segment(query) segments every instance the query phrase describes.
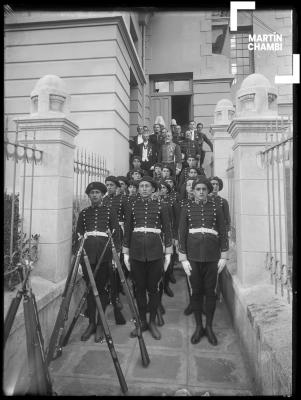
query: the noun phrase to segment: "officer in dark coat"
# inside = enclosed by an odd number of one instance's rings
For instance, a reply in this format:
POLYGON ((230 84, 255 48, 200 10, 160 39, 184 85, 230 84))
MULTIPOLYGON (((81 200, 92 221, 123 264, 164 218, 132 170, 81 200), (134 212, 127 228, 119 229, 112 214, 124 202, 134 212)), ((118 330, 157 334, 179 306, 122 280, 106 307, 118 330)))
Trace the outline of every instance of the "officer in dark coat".
POLYGON ((212 177, 209 178, 209 179, 212 185, 213 189, 212 193, 210 193, 210 199, 214 201, 217 206, 221 208, 223 212, 226 229, 228 236, 231 228, 231 220, 228 201, 224 198, 218 195, 218 192, 222 190, 223 188, 223 183, 222 179, 216 176, 212 177))
POLYGON ((205 334, 212 345, 217 345, 217 339, 212 329, 212 325, 216 304, 216 295, 215 291, 218 275, 224 267, 226 263, 228 247, 228 240, 223 215, 221 209, 216 207, 215 203, 208 199, 208 195, 212 190, 212 185, 208 179, 202 177, 193 182, 194 202, 189 202, 181 210, 178 233, 179 235, 179 258, 186 273, 189 277, 189 281, 191 286, 191 305, 195 316, 196 328, 191 338, 193 344, 198 343, 201 339, 205 334), (204 295, 206 300, 206 326, 204 330, 202 323, 202 307, 204 295))
MULTIPOLYGON (((131 270, 136 289, 136 296, 138 308, 143 330, 149 329, 152 336, 157 340, 161 338, 161 335, 157 328, 155 320, 159 303, 159 283, 162 278, 163 269, 166 270, 170 260, 172 249, 172 237, 171 226, 167 207, 158 200, 152 200, 152 193, 156 190, 157 186, 156 182, 150 177, 143 177, 139 183, 139 192, 140 196, 128 206, 125 217, 125 231, 123 244, 124 262, 128 269, 131 270), (149 299, 150 320, 148 326, 146 321, 147 299, 146 295, 148 291, 149 299), (163 232, 165 248, 160 234, 163 232), (164 254, 166 259, 163 264, 164 254)), ((131 334, 133 338, 137 333, 135 329, 131 334)))
MULTIPOLYGON (((86 193, 89 197, 91 202, 91 206, 86 208, 81 211, 78 218, 76 232, 82 236, 86 236, 84 247, 93 272, 108 239, 106 231, 109 227, 111 231, 115 230, 113 237, 117 251, 120 251, 121 245, 118 234, 118 221, 116 212, 103 203, 103 197, 107 190, 106 186, 100 182, 90 182, 86 189, 86 193)), ((109 280, 109 275, 110 265, 112 261, 112 254, 111 247, 109 244, 105 253, 96 278, 95 279, 97 288, 103 309, 105 310, 109 302, 108 294, 105 289, 106 285, 109 280)), ((96 305, 92 290, 90 290, 87 297, 87 311, 89 319, 89 324, 86 330, 81 337, 81 341, 86 341, 96 330, 95 341, 98 342, 103 340, 103 333, 98 315, 97 324, 95 318, 96 305)), ((89 281, 88 274, 82 257, 81 263, 85 281, 88 285, 89 281)))

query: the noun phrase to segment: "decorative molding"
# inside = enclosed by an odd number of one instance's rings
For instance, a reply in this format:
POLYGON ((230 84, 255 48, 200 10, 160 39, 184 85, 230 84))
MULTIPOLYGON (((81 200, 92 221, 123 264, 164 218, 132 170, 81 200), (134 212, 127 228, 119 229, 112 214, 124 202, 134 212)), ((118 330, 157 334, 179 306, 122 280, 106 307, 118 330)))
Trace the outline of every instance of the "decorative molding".
POLYGON ((286 129, 288 126, 288 118, 284 118, 280 116, 273 117, 273 116, 269 117, 263 116, 265 117, 257 117, 255 118, 245 117, 236 118, 232 120, 227 130, 227 131, 234 140, 239 133, 252 133, 265 134, 267 130, 271 128, 271 124, 276 124, 276 121, 282 121, 282 125, 278 124, 278 130, 282 129, 286 129))
POLYGON ((79 132, 78 126, 66 118, 38 118, 40 117, 34 118, 30 116, 26 118, 15 118, 14 120, 18 126, 20 131, 45 130, 60 130, 68 134, 74 138, 79 132))
POLYGON ((105 25, 117 25, 122 38, 124 42, 132 63, 141 84, 145 84, 146 82, 145 74, 141 65, 137 52, 122 16, 101 17, 80 19, 75 19, 48 21, 13 23, 6 23, 5 27, 5 31, 9 32, 12 31, 25 31, 29 30, 52 29, 62 28, 79 27, 85 27, 105 25))

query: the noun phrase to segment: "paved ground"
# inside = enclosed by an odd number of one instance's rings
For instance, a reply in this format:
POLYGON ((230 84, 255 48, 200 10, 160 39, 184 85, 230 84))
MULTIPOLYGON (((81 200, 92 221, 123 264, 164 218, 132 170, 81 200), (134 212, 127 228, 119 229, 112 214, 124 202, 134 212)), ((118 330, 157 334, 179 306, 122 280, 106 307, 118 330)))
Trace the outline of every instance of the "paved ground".
MULTIPOLYGON (((252 395, 252 386, 239 346, 239 340, 232 327, 229 315, 224 303, 218 303, 214 321, 214 330, 220 343, 215 347, 211 346, 205 336, 196 346, 189 342, 194 329, 194 320, 192 316, 184 316, 183 311, 188 303, 188 296, 185 278, 181 271, 176 270, 177 283, 171 286, 175 294, 175 298, 170 298, 165 295, 163 301, 166 311, 164 317, 165 325, 159 328, 163 338, 159 341, 153 339, 148 331, 143 334, 151 361, 148 367, 144 368, 141 363, 138 341, 129 337, 129 333, 133 328, 126 299, 122 298, 124 306, 123 312, 127 319, 127 324, 123 326, 116 326, 110 305, 106 313, 118 358, 128 386, 128 395, 173 395, 179 389, 187 389, 191 395, 204 395, 206 391, 211 395, 252 395)), ((80 336, 89 321, 83 317, 76 327, 68 345, 63 351, 63 355, 58 359, 53 361, 50 366, 50 373, 53 380, 53 388, 58 395, 122 395, 111 357, 105 342, 101 344, 94 342, 94 336, 86 342, 80 342, 80 336)))

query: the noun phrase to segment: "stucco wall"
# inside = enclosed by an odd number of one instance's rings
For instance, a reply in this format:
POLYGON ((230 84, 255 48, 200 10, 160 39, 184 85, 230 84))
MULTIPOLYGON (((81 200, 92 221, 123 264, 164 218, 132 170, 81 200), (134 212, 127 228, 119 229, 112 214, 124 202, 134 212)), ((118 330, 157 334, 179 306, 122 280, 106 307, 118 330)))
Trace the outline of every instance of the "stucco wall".
MULTIPOLYGON (((80 128, 80 133, 76 139, 76 144, 84 147, 88 150, 104 155, 107 161, 107 167, 115 174, 124 173, 128 168, 128 156, 121 157, 123 151, 128 148, 127 142, 129 137, 130 111, 130 68, 141 86, 128 50, 129 43, 125 43, 125 39, 115 21, 102 25, 98 22, 90 25, 89 18, 108 17, 123 14, 114 12, 104 13, 47 13, 39 13, 40 18, 34 13, 24 13, 23 18, 19 14, 6 20, 5 49, 5 112, 8 116, 8 132, 12 133, 15 129, 13 118, 19 116, 28 114, 30 107, 30 94, 37 80, 47 74, 54 74, 64 79, 71 96, 71 118, 80 128), (16 28, 10 28, 12 23, 32 22, 37 21, 50 21, 46 24, 28 27, 20 25, 16 28), (52 27, 52 24, 69 18, 68 25, 52 27), (75 26, 76 20, 81 18, 86 18, 87 24, 83 21, 75 26)), ((139 40, 141 41, 140 31, 137 22, 137 15, 131 12, 132 19, 139 40)), ((130 13, 126 13, 124 20, 127 27, 130 22, 130 13)), ((140 103, 138 111, 142 114, 140 103)), ((128 42, 132 41, 129 36, 128 42)))

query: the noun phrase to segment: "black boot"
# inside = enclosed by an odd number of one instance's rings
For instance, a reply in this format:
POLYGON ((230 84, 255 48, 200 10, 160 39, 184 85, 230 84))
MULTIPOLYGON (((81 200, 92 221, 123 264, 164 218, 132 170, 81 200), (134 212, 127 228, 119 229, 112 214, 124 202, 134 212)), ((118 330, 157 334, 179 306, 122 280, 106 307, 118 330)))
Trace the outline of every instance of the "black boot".
POLYGON ((163 326, 165 322, 164 321, 160 308, 159 306, 157 309, 157 322, 158 326, 163 326))
POLYGON ((121 301, 120 300, 119 296, 117 296, 113 303, 115 309, 116 306, 119 310, 122 310, 123 309, 123 305, 121 301))
POLYGON ((166 286, 164 288, 164 292, 167 296, 172 297, 174 297, 174 294, 170 287, 169 287, 167 283, 166 286))
POLYGON ((212 329, 212 326, 206 324, 205 333, 208 339, 209 343, 210 343, 214 346, 216 346, 218 343, 217 339, 212 329))
POLYGON ((196 324, 196 328, 191 338, 191 342, 192 344, 196 344, 200 342, 201 339, 204 335, 204 329, 202 323, 202 316, 201 311, 194 311, 194 313, 196 324))
POLYGON ((156 316, 156 312, 151 312, 150 314, 150 318, 148 326, 148 328, 151 334, 154 339, 159 340, 161 339, 161 335, 158 329, 157 328, 155 321, 156 316))
POLYGON ((174 284, 176 283, 176 279, 173 272, 171 272, 169 276, 169 281, 174 284))
POLYGON ((189 304, 184 311, 184 314, 187 316, 192 314, 193 312, 192 308, 191 307, 191 303, 189 303, 189 304))
MULTIPOLYGON (((148 326, 146 320, 141 320, 141 331, 143 332, 147 330, 148 330, 148 326)), ((138 335, 138 331, 136 327, 130 334, 130 337, 133 338, 137 337, 138 335)))
POLYGON ((126 321, 120 309, 116 306, 114 306, 114 315, 115 321, 117 325, 122 325, 126 324, 126 321))
POLYGON ((95 323, 90 321, 88 326, 84 333, 83 333, 81 337, 81 341, 87 341, 94 332, 95 332, 96 328, 95 323))
POLYGON ((102 343, 104 340, 104 333, 100 319, 99 315, 97 315, 97 323, 95 337, 95 343, 102 343))
POLYGON ((216 306, 216 300, 215 296, 210 296, 212 297, 207 296, 209 297, 206 297, 206 324, 205 333, 208 339, 209 343, 213 345, 215 347, 218 343, 217 339, 212 329, 212 326, 213 318, 216 306))
POLYGON ((160 301, 159 307, 157 308, 159 308, 162 315, 166 314, 165 313, 165 309, 161 302, 160 301))

